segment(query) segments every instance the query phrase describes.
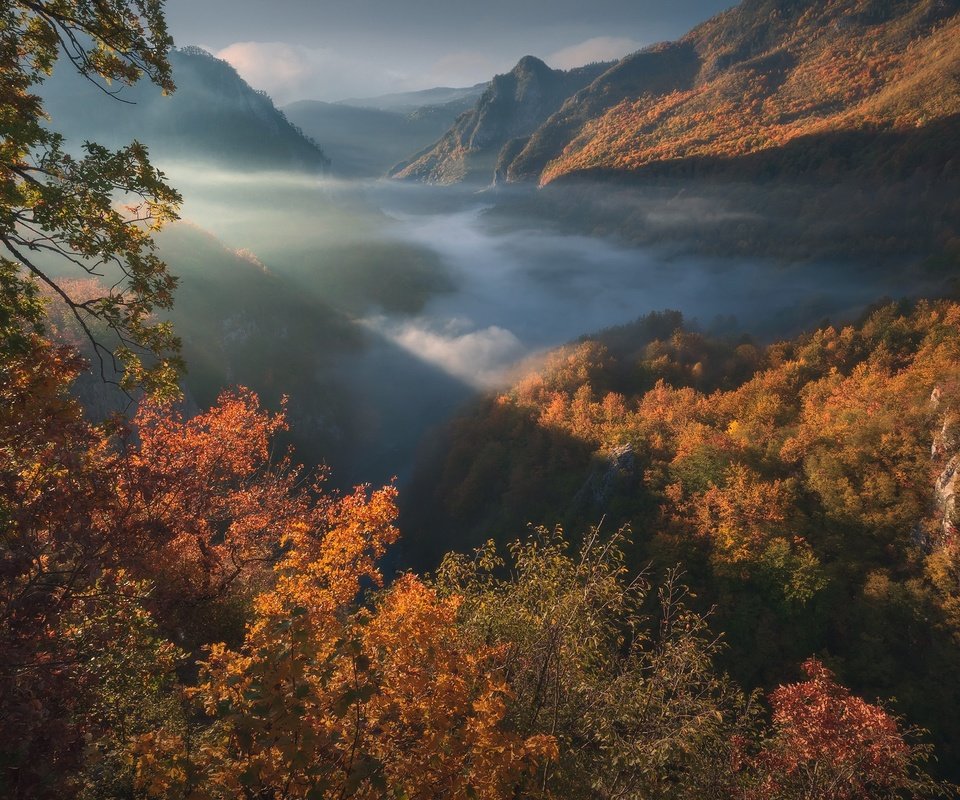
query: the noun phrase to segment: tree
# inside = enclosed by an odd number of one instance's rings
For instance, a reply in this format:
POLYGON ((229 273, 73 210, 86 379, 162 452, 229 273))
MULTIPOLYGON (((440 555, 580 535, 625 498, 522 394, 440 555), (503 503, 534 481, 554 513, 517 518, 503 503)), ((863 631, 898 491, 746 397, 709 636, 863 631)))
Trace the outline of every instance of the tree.
POLYGON ((318 526, 292 525, 284 539, 285 554, 276 567, 275 586, 258 596, 244 642, 239 651, 220 644, 212 646, 193 695, 210 723, 191 737, 166 729, 143 736, 137 749, 138 786, 147 796, 223 798, 360 798, 403 797, 422 800, 438 797, 498 799, 512 796, 513 787, 539 756, 556 755, 550 736, 522 737, 505 729, 507 687, 496 668, 499 648, 473 644, 457 627, 458 599, 441 597, 412 575, 403 576, 369 608, 355 607, 363 585, 382 581, 375 562, 398 534, 393 526, 395 493, 391 487, 368 494, 362 490, 326 506, 325 520, 318 526))
POLYGON ((165 91, 175 90, 166 56, 172 42, 166 30, 162 0, 13 0, 0 7, 0 304, 0 328, 4 333, 3 348, 24 347, 23 326, 38 328, 42 323, 34 284, 44 284, 64 303, 89 341, 104 377, 128 389, 138 386, 167 397, 176 392, 179 344, 169 324, 152 319, 153 311, 171 306, 175 281, 156 253, 151 234, 169 220, 175 219, 180 197, 150 163, 146 148, 137 141, 115 152, 86 141, 77 155, 66 152, 64 138, 46 127, 42 103, 35 91, 63 54, 75 68, 109 94, 117 94, 112 84, 131 85, 145 75, 165 91), (82 300, 72 297, 56 276, 62 269, 98 277, 105 287, 98 297, 82 300), (106 332, 117 342, 112 350, 102 341, 106 332))
POLYGON ((909 796, 940 795, 946 791, 923 773, 919 766, 929 755, 928 749, 908 742, 896 719, 881 707, 865 702, 837 683, 832 673, 816 659, 809 659, 802 665, 808 680, 778 687, 770 696, 773 718, 773 732, 764 745, 756 761, 760 775, 758 788, 746 796, 787 800, 813 798, 828 800, 876 800, 909 796))
POLYGON ((110 445, 110 427, 101 430, 89 424, 68 391, 72 379, 85 366, 72 350, 25 334, 23 352, 6 354, 0 386, 0 719, 0 796, 15 798, 85 796, 91 782, 124 783, 126 737, 177 717, 180 708, 168 690, 177 650, 161 636, 146 603, 152 592, 148 582, 135 580, 123 567, 123 553, 129 552, 138 532, 125 523, 138 517, 117 493, 124 460, 110 445))
POLYGON ((556 739, 560 758, 544 760, 524 796, 575 798, 729 798, 734 778, 731 744, 738 735, 750 736, 752 723, 746 697, 711 663, 721 645, 708 629, 704 618, 683 606, 687 595, 675 571, 669 573, 655 596, 646 575, 631 575, 625 564, 623 533, 604 539, 593 530, 578 553, 571 553, 561 531, 538 530, 528 541, 512 544, 508 559, 500 558, 492 542, 470 556, 449 554, 438 572, 437 584, 442 596, 458 598, 460 623, 477 648, 494 645, 501 647, 501 667, 510 690, 506 711, 511 727, 524 736, 548 735, 556 739))

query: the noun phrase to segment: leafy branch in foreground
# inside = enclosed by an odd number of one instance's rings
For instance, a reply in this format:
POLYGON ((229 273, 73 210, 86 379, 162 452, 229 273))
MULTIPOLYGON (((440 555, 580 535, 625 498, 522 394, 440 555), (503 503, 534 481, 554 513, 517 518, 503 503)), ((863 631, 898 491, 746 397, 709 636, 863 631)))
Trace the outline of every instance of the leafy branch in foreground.
POLYGON ((529 540, 512 544, 505 559, 490 542, 472 555, 448 554, 434 581, 440 597, 457 599, 460 633, 476 648, 497 648, 508 697, 504 726, 523 737, 547 736, 555 743, 559 759, 539 758, 535 782, 526 786, 524 796, 592 800, 596 798, 669 798, 673 800, 853 800, 950 795, 952 788, 935 782, 923 770, 930 748, 910 741, 922 732, 902 729, 898 720, 884 709, 853 696, 814 658, 802 665, 810 680, 780 687, 767 698, 772 717, 768 723, 760 692, 745 693, 713 663, 723 644, 690 604, 693 599, 678 570, 668 570, 655 593, 649 576, 631 574, 625 557, 626 531, 604 538, 594 528, 576 553, 560 530, 537 529, 529 540))
POLYGON ((151 234, 176 217, 181 196, 165 182, 165 175, 150 164, 146 147, 137 141, 115 151, 85 141, 80 156, 65 152, 63 136, 45 127, 46 114, 36 88, 50 74, 61 53, 87 78, 112 95, 112 84, 131 85, 144 76, 167 92, 175 90, 166 56, 172 42, 166 30, 161 0, 109 0, 93 3, 82 0, 16 0, 0 9, 0 249, 0 325, 12 333, 5 346, 14 346, 18 326, 38 327, 42 318, 34 287, 41 283, 67 307, 98 359, 102 377, 128 390, 139 386, 158 396, 173 396, 180 368, 179 343, 168 323, 155 321, 153 311, 171 307, 176 280, 156 253, 151 234), (83 300, 71 296, 61 276, 79 271, 95 278, 103 288, 99 296, 83 300), (105 333, 115 340, 111 348, 102 342, 105 333))

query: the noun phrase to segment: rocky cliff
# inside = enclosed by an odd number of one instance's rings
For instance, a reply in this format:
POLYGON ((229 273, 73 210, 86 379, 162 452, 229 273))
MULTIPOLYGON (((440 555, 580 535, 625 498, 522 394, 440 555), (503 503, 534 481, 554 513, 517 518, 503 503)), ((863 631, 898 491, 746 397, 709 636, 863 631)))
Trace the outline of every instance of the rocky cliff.
POLYGON ((450 130, 435 144, 395 167, 391 172, 392 177, 433 183, 446 184, 475 180, 487 183, 493 178, 498 157, 504 146, 530 135, 556 111, 567 98, 601 74, 609 65, 597 64, 569 71, 553 70, 536 57, 526 56, 508 73, 496 76, 472 109, 461 115, 450 130))

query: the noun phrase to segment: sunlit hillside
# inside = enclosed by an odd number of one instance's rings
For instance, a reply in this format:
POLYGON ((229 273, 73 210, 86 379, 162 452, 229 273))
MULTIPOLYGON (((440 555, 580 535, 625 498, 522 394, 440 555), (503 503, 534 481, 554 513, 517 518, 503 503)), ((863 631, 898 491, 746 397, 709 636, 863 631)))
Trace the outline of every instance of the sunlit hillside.
POLYGON ((689 171, 723 169, 722 162, 787 149, 747 171, 819 169, 829 175, 843 169, 891 170, 897 175, 917 169, 955 170, 951 144, 957 137, 956 115, 960 112, 960 20, 955 4, 936 1, 883 4, 864 2, 799 3, 749 2, 699 27, 681 41, 647 54, 645 61, 685 59, 689 67, 678 69, 671 84, 644 86, 642 78, 623 93, 623 99, 591 112, 562 148, 539 147, 584 106, 596 109, 596 99, 617 92, 617 74, 605 77, 579 97, 573 97, 510 167, 514 175, 529 175, 542 164, 541 183, 584 170, 636 171, 655 165, 689 171), (876 148, 871 138, 882 132, 891 134, 892 145, 876 148))

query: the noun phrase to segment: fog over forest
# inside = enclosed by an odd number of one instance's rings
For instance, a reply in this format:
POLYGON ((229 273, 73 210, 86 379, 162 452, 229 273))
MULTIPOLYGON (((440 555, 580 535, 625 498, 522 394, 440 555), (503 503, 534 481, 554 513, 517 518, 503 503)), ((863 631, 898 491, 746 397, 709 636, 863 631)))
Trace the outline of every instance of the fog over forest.
MULTIPOLYGON (((569 196, 525 185, 435 186, 377 178, 385 163, 377 148, 401 128, 411 144, 449 121, 483 89, 444 105, 396 111, 390 98, 371 98, 379 110, 304 104, 291 110, 333 137, 329 166, 302 160, 319 155, 262 95, 256 95, 226 65, 199 50, 174 54, 181 86, 170 102, 145 86, 114 99, 68 71, 59 70, 44 89, 53 116, 60 120, 68 149, 77 152, 87 137, 118 145, 139 134, 184 200, 180 223, 160 235, 160 252, 182 281, 172 318, 185 342, 187 407, 210 405, 223 387, 245 382, 274 407, 287 394, 297 455, 312 468, 326 463, 338 486, 409 478, 422 443, 474 397, 506 387, 545 352, 558 345, 661 309, 679 309, 690 324, 710 333, 765 341, 788 336, 827 319, 847 320, 881 297, 921 292, 916 279, 866 253, 830 256, 832 238, 819 229, 823 220, 765 187, 727 190, 690 180, 673 186, 619 189, 601 184, 569 196), (430 126, 409 128, 409 113, 436 117, 430 126), (271 151, 259 143, 277 129, 283 134, 271 151), (265 126, 258 134, 251 125, 250 108, 265 126), (359 118, 365 127, 362 139, 351 133, 359 118), (229 140, 222 140, 223 124, 234 124, 229 140), (341 151, 349 168, 342 175, 341 151)), ((883 230, 887 213, 880 209, 861 226, 883 230)), ((850 206, 847 189, 827 200, 850 206)))
MULTIPOLYGON (((422 439, 478 393, 504 388, 549 348, 661 309, 676 309, 703 331, 735 337, 748 333, 760 342, 788 336, 824 320, 850 320, 875 300, 916 290, 910 279, 874 270, 869 263, 729 258, 697 254, 686 241, 673 239, 658 245, 636 246, 614 238, 563 232, 536 215, 513 217, 508 225, 492 214, 504 193, 275 172, 243 173, 174 161, 164 167, 184 195, 183 218, 215 236, 225 247, 254 255, 270 275, 292 287, 306 302, 302 313, 336 311, 359 338, 350 348, 333 341, 291 341, 277 348, 276 359, 299 361, 301 353, 317 353, 316 384, 341 395, 326 433, 350 430, 350 446, 328 459, 340 484, 408 476, 422 439)), ((720 224, 743 216, 690 196, 668 208, 652 203, 649 225, 720 224)), ((323 449, 308 436, 305 453, 319 453, 323 449)), ((293 389, 291 401, 294 412, 306 400, 293 389)))

